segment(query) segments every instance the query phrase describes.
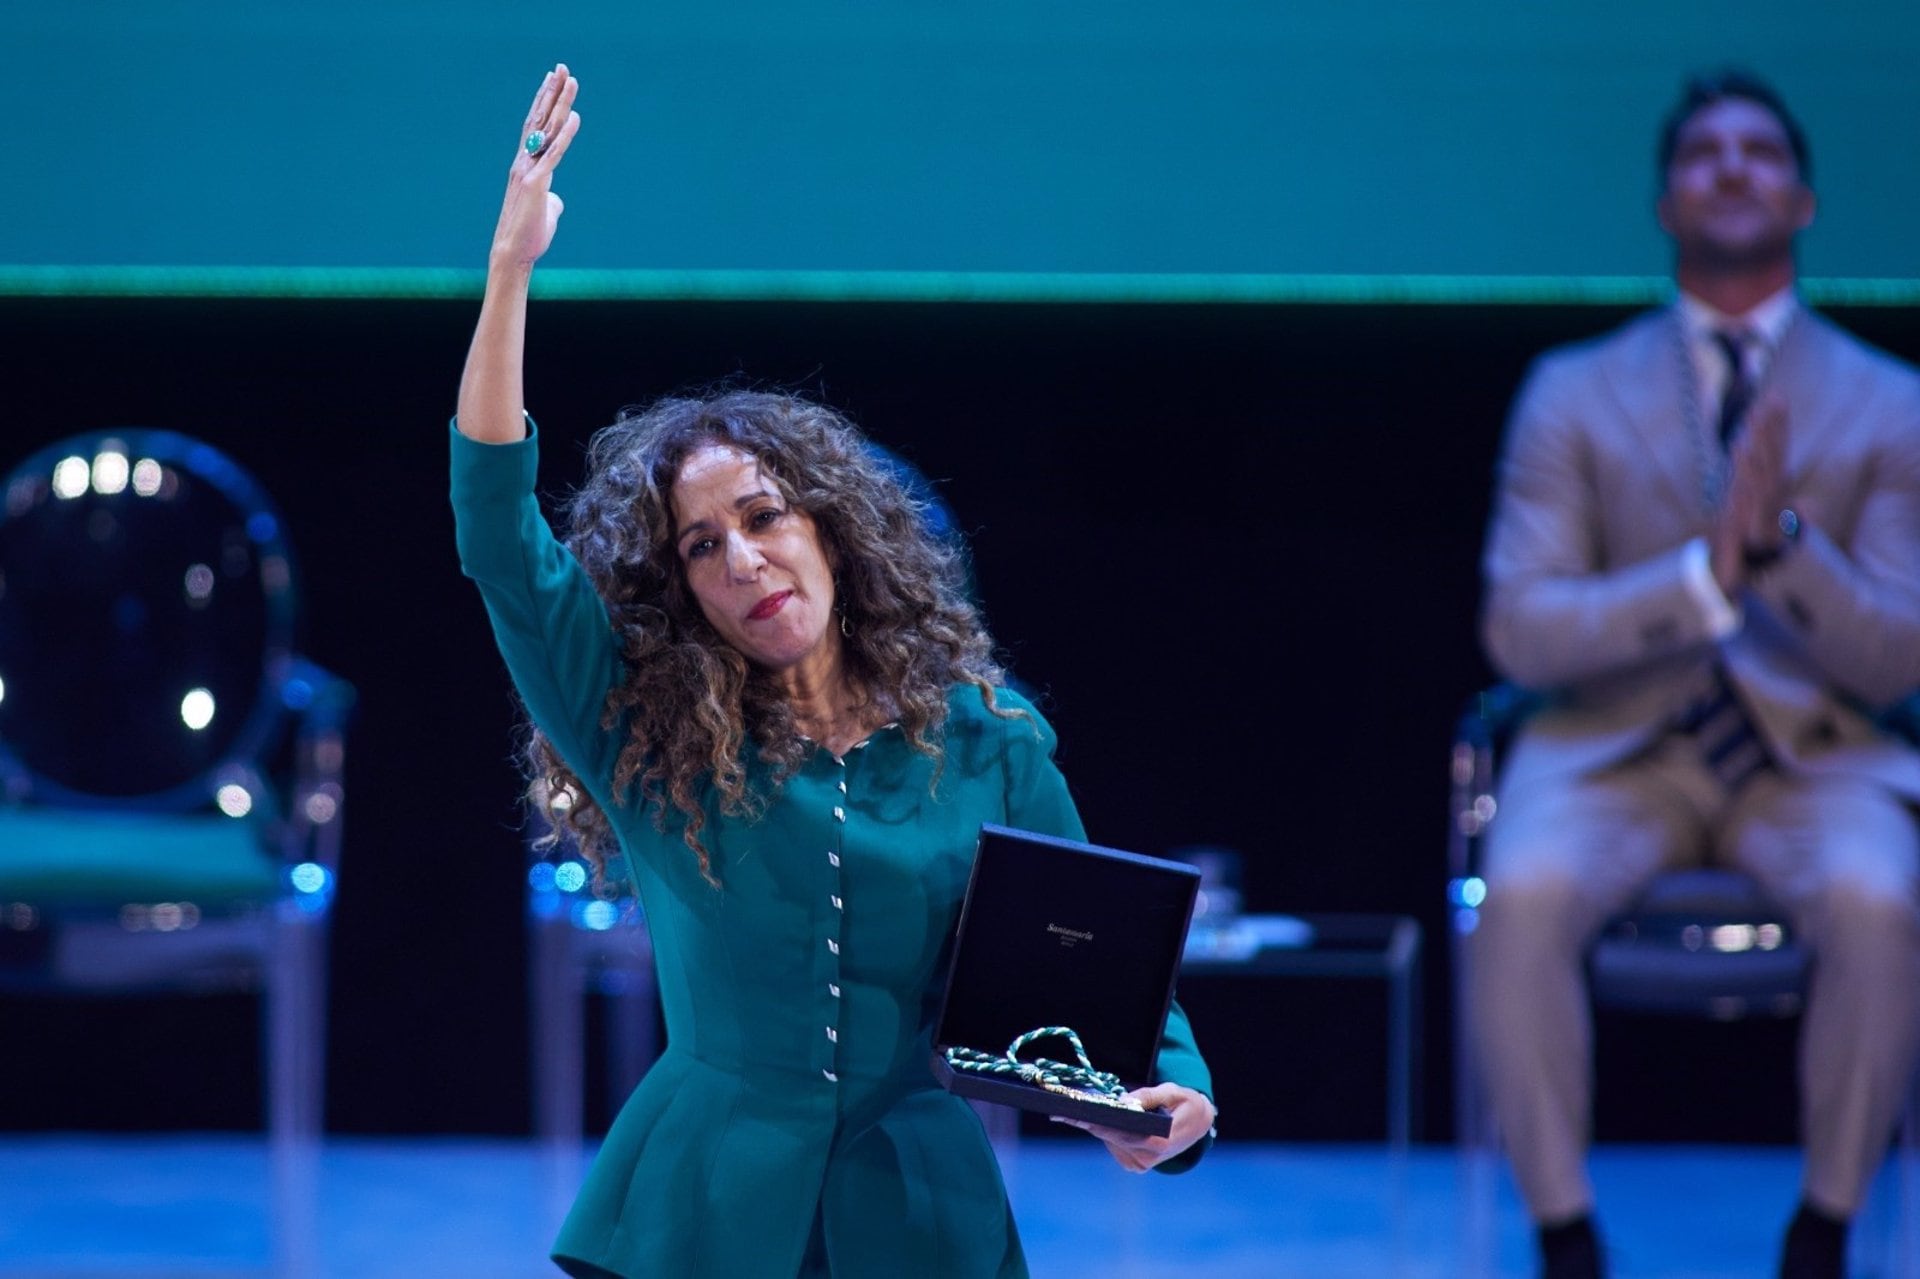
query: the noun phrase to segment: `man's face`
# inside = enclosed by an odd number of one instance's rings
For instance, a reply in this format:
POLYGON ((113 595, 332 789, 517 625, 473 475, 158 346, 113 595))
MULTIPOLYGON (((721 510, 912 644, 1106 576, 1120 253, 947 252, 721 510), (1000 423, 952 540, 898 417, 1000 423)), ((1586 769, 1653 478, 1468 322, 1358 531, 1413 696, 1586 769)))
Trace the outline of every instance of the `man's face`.
POLYGON ((1676 240, 1682 263, 1723 270, 1765 266, 1791 259, 1793 237, 1812 222, 1815 206, 1813 192, 1803 183, 1786 130, 1769 109, 1748 99, 1730 98, 1707 104, 1688 118, 1679 131, 1658 210, 1661 226, 1676 240))

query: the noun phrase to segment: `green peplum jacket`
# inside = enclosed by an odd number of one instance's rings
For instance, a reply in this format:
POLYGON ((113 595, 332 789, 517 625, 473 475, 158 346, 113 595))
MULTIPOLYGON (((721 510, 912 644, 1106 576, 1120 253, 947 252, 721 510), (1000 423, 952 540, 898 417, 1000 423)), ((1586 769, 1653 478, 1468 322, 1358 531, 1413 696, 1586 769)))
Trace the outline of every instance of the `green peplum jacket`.
MULTIPOLYGON (((710 807, 704 836, 721 889, 704 882, 673 820, 660 832, 649 816, 610 791, 622 734, 599 727, 605 695, 621 676, 617 645, 603 605, 577 561, 553 536, 534 498, 537 441, 531 430, 524 442, 488 446, 452 432, 452 496, 462 570, 479 585, 500 650, 529 712, 612 820, 652 939, 668 1045, 616 1118, 554 1246, 554 1261, 571 1276, 780 1277, 821 1274, 850 1279, 905 1275, 970 1279, 1028 1274, 993 1150, 969 1105, 937 1088, 928 1067, 944 949, 956 925, 979 827, 985 821, 1080 839, 1084 828, 1052 755, 1053 731, 1020 695, 1002 688, 996 698, 1026 717, 998 718, 972 686, 952 691, 940 783, 931 791, 932 763, 887 727, 840 759, 820 749, 778 791, 761 819, 726 818, 710 807)), ((1176 1004, 1158 1056, 1159 1078, 1210 1093, 1210 1076, 1176 1004)), ((1181 1171, 1198 1160, 1210 1136, 1163 1169, 1181 1171)))

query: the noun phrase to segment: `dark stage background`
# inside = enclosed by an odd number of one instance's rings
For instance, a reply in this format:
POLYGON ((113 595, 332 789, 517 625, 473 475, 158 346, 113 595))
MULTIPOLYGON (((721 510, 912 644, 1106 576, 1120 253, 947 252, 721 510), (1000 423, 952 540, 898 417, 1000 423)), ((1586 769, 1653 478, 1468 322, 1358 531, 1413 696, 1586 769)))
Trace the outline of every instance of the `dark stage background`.
MULTIPOLYGON (((1092 838, 1152 853, 1203 842, 1242 850, 1251 909, 1414 913, 1427 928, 1425 1135, 1449 1135, 1443 836, 1448 729, 1465 696, 1490 677, 1474 644, 1478 550, 1501 421, 1526 362, 1546 345, 1599 331, 1626 312, 1602 307, 540 303, 532 316, 529 401, 545 433, 544 485, 556 492, 577 476, 585 438, 625 403, 735 372, 823 395, 935 479, 972 538, 980 593, 1014 670, 1043 691, 1092 838)), ((513 702, 475 593, 457 573, 445 494, 445 428, 475 306, 464 301, 0 300, 7 412, 5 464, 70 431, 140 424, 182 430, 225 448, 277 495, 305 571, 305 651, 358 684, 363 699, 349 746, 347 824, 332 960, 328 1126, 336 1133, 524 1133, 530 1110, 513 702)), ((237 998, 0 1004, 0 1129, 251 1128, 260 1114, 254 1002, 237 998)), ((1374 984, 1212 979, 1182 990, 1217 1072, 1226 1133, 1274 1139, 1368 1139, 1382 1133, 1382 999, 1374 984)), ((1608 1019, 1601 1028, 1601 1138, 1792 1139, 1791 1026, 1719 1027, 1608 1019)), ((1838 313, 1855 330, 1910 357, 1920 355, 1920 315, 1886 308, 1838 313)))

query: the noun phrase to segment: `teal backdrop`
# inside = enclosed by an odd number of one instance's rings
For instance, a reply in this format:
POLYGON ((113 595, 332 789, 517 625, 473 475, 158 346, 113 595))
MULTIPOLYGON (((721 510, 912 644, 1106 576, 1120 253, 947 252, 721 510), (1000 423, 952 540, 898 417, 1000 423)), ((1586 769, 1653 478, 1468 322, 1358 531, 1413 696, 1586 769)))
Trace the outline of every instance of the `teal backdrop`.
POLYGON ((464 292, 474 288, 520 118, 545 66, 564 57, 581 75, 584 128, 559 184, 569 203, 551 286, 576 295, 909 295, 1208 296, 1419 292, 1402 277, 1436 277, 1443 297, 1598 285, 1645 291, 1667 266, 1651 208, 1655 127, 1686 70, 1740 61, 1777 82, 1814 137, 1822 219, 1804 245, 1807 274, 1828 279, 1920 279, 1920 172, 1902 141, 1920 112, 1920 7, 1907 0, 1745 0, 1388 2, 1334 5, 1218 0, 1160 4, 1071 0, 887 0, 506 4, 485 0, 356 0, 330 5, 211 0, 76 0, 0 7, 0 99, 10 130, 11 180, 0 185, 0 288, 10 291, 464 292), (894 272, 892 283, 816 276, 894 272))

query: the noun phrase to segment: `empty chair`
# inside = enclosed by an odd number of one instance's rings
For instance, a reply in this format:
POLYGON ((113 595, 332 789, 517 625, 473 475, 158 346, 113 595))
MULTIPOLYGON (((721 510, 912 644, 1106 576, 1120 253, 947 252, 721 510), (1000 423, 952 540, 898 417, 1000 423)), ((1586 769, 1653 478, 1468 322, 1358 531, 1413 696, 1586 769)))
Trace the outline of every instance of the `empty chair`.
POLYGON ((298 578, 281 519, 258 484, 218 450, 180 434, 127 429, 76 436, 45 448, 13 469, 4 482, 0 538, 0 984, 9 996, 72 996, 92 993, 257 991, 263 999, 267 1120, 280 1190, 287 1191, 293 1158, 316 1142, 322 1126, 326 933, 341 849, 343 734, 354 693, 349 685, 297 654, 298 578))

